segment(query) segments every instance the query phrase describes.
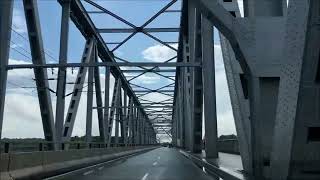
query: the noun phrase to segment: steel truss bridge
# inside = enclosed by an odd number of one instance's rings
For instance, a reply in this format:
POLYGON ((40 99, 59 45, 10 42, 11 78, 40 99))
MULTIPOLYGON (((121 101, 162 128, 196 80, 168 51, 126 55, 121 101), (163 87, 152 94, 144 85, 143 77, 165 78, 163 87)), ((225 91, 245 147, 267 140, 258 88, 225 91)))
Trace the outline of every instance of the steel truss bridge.
MULTIPOLYGON (((37 0, 22 0, 24 9, 32 58, 32 64, 8 64, 13 10, 13 0, 0 1, 0 136, 1 138, 8 71, 20 69, 32 69, 34 73, 46 147, 45 152, 43 142, 38 151, 28 155, 9 153, 9 144, 5 143, 5 153, 1 154, 0 172, 2 178, 45 178, 81 168, 92 168, 110 159, 125 158, 137 153, 148 152, 150 157, 157 156, 160 164, 160 154, 164 158, 170 157, 166 162, 168 167, 174 168, 180 167, 175 163, 187 161, 179 158, 179 151, 158 148, 157 135, 164 134, 171 138, 173 146, 190 160, 202 167, 215 178, 230 179, 271 179, 275 180, 298 179, 320 179, 320 7, 320 0, 290 0, 288 6, 286 0, 243 0, 244 15, 242 18, 237 0, 172 0, 143 24, 138 26, 121 17, 93 0, 57 0, 62 8, 59 63, 50 63, 46 62, 42 38, 49 34, 42 34, 37 0), (229 170, 218 163, 224 161, 218 152, 220 148, 217 138, 216 92, 214 46, 214 27, 218 30, 237 133, 237 140, 243 172, 229 170), (118 57, 113 53, 140 32, 164 46, 176 52, 175 56, 163 62, 135 62, 118 57), (86 121, 85 150, 81 150, 79 142, 74 150, 71 138, 86 77, 88 81, 86 121), (70 19, 86 40, 81 62, 77 63, 67 62, 70 19), (132 83, 136 79, 147 73, 154 73, 173 82, 156 90, 132 83), (151 28, 147 26, 164 13, 181 13, 180 26, 151 28), (98 28, 90 16, 93 14, 106 14, 125 24, 129 28, 98 28), (67 68, 78 68, 73 90, 70 94, 66 94, 67 68), (92 142, 92 113, 97 110, 100 142, 96 144, 92 142), (57 90, 50 90, 47 69, 58 68, 57 90), (179 33, 178 42, 166 42, 152 34, 159 33, 179 33), (108 42, 101 36, 106 33, 111 34, 130 34, 122 42, 108 42), (159 93, 169 98, 159 102, 142 99, 149 93, 159 93), (105 88, 104 97, 101 89, 100 76, 100 68, 104 68, 105 88), (56 112, 53 112, 51 96, 52 91, 57 94, 56 112), (113 92, 109 92, 111 73, 115 80, 113 92), (169 9, 174 3, 181 3, 181 10, 169 9), (66 96, 71 96, 69 107, 65 107, 66 96), (97 10, 86 10, 84 3, 97 10), (202 138, 203 128, 205 145, 204 152, 202 138), (121 67, 137 67, 134 69, 125 69, 121 67), (38 160, 39 152, 44 159, 38 160), (40 164, 41 168, 32 170, 40 164), (94 97, 97 105, 93 106, 94 97), (67 165, 62 162, 72 162, 67 165), (79 152, 86 152, 85 156, 79 152)), ((195 169, 196 173, 184 178, 207 179, 195 169)), ((188 169, 182 170, 178 168, 175 176, 191 173, 188 169)), ((137 155, 136 161, 147 161, 143 155, 137 155)), ((136 179, 147 179, 152 173, 136 179)), ((170 176, 170 168, 167 173, 161 174, 170 176)), ((130 170, 122 169, 130 174, 130 170)))

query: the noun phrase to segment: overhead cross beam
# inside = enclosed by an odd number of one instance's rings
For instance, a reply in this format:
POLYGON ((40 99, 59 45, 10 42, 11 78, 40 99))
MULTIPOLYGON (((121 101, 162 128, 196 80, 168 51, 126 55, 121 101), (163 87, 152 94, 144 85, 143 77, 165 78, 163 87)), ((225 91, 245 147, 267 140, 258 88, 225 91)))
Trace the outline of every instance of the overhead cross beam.
POLYGON ((136 31, 134 31, 126 38, 119 44, 114 48, 113 47, 112 52, 119 48, 125 43, 129 40, 139 32, 140 32, 148 36, 158 42, 171 49, 175 51, 177 51, 177 49, 155 37, 150 34, 143 29, 150 24, 155 19, 159 16, 176 2, 177 2, 177 0, 173 0, 170 2, 153 16, 145 22, 142 26, 138 27, 126 20, 112 12, 103 7, 96 3, 90 0, 83 0, 86 2, 90 4, 96 8, 113 17, 127 25, 134 29, 136 31))
POLYGON ((160 63, 140 62, 93 62, 89 63, 80 63, 50 64, 11 64, 6 66, 7 70, 18 69, 23 69, 42 68, 52 68, 63 67, 67 68, 78 67, 95 67, 99 66, 103 67, 107 66, 111 66, 122 67, 120 66, 127 67, 135 67, 139 66, 148 67, 155 67, 153 66, 162 67, 201 67, 201 63, 174 63, 160 63))
POLYGON ((181 30, 178 28, 142 28, 139 27, 135 28, 99 28, 98 31, 100 33, 126 33, 141 32, 154 33, 171 32, 178 32, 181 30))

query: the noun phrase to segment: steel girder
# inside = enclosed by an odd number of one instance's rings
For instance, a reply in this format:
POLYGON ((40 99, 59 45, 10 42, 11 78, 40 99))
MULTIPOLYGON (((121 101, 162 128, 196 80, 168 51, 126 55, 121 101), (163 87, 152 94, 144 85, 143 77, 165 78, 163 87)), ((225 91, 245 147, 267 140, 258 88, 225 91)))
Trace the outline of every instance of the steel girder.
MULTIPOLYGON (((99 67, 94 67, 94 79, 96 99, 96 103, 98 107, 103 107, 102 94, 101 90, 100 73, 99 67)), ((104 121, 104 114, 103 109, 97 109, 98 120, 99 128, 100 139, 104 142, 106 143, 106 122, 108 121, 104 121)), ((95 49, 95 55, 94 59, 96 63, 98 60, 98 51, 99 50, 95 49)), ((106 94, 107 96, 109 95, 107 94, 106 94)))
POLYGON ((204 107, 205 135, 205 150, 207 158, 218 158, 217 136, 218 136, 217 122, 216 101, 215 71, 215 67, 214 48, 213 25, 207 18, 202 16, 201 20, 202 50, 202 61, 203 65, 202 69, 203 87, 203 95, 204 93, 203 100, 204 107))
MULTIPOLYGON (((75 1, 71 1, 70 6, 71 12, 72 10, 71 18, 79 30, 83 35, 86 38, 90 38, 94 37, 97 41, 97 45, 99 56, 103 62, 115 62, 113 55, 109 50, 106 45, 101 36, 96 30, 96 29, 88 14, 87 14, 85 9, 79 0, 73 0, 75 1)), ((123 89, 127 91, 128 95, 128 96, 133 98, 133 102, 135 105, 140 106, 140 104, 139 100, 134 93, 131 88, 125 77, 122 73, 120 68, 118 67, 110 67, 110 70, 116 79, 120 79, 122 83, 123 89)), ((145 114, 146 113, 142 110, 138 110, 143 114, 145 114)), ((59 0, 60 4, 63 1, 59 0)))
POLYGON ((11 30, 10 28, 12 24, 13 8, 13 1, 1 1, 0 4, 0 35, 1 39, 0 44, 0 140, 2 136, 2 129, 4 114, 5 99, 7 79, 7 70, 6 72, 5 67, 8 63, 9 59, 10 43, 11 37, 11 30))
POLYGON ((112 28, 106 29, 108 28, 102 29, 98 29, 98 32, 101 33, 125 33, 142 32, 152 33, 167 32, 179 32, 179 28, 143 28, 143 29, 138 27, 137 28, 133 29, 135 28, 112 28))
MULTIPOLYGON (((85 140, 88 144, 89 143, 92 141, 92 126, 93 100, 94 81, 94 71, 95 71, 94 67, 88 67, 88 75, 87 82, 88 80, 88 85, 87 90, 88 88, 87 95, 87 102, 86 121, 86 129, 85 140)), ((90 62, 95 61, 96 51, 96 47, 94 43, 90 59, 89 63, 90 62)))
MULTIPOLYGON (((61 143, 62 141, 64 120, 65 120, 64 116, 65 108, 65 104, 66 76, 66 68, 64 67, 59 67, 58 70, 58 77, 56 94, 57 98, 56 105, 56 117, 55 126, 57 142, 61 143)), ((66 0, 62 2, 62 9, 61 26, 60 41, 59 64, 63 64, 67 63, 68 50, 69 28, 70 6, 70 0, 66 0)), ((59 147, 60 149, 60 144, 59 147)))
POLYGON ((129 67, 155 67, 153 66, 160 67, 201 67, 201 63, 195 62, 196 63, 189 62, 191 63, 164 63, 136 62, 93 62, 89 63, 78 63, 58 64, 22 64, 18 64, 8 65, 6 66, 8 70, 13 69, 22 69, 43 68, 61 68, 61 67, 65 68, 70 67, 68 68, 77 67, 97 67, 101 66, 102 67, 109 66, 113 66, 122 67, 120 66, 129 67))
MULTIPOLYGON (((35 68, 34 71, 36 83, 39 102, 42 121, 45 140, 55 142, 56 138, 54 121, 51 98, 49 88, 48 78, 46 69, 40 68, 35 68)), ((33 65, 42 65, 46 63, 44 51, 41 31, 40 24, 37 2, 36 0, 24 0, 23 2, 29 39, 33 65)), ((53 148, 52 143, 50 148, 53 148)))
MULTIPOLYGON (((77 113, 82 93, 82 89, 84 88, 84 84, 86 76, 88 69, 88 67, 81 67, 78 72, 76 79, 76 80, 72 93, 72 95, 68 109, 65 122, 64 121, 63 134, 63 142, 70 141, 77 113)), ((91 60, 93 51, 94 51, 94 43, 93 39, 90 39, 86 42, 81 61, 84 62, 88 62, 91 60)))

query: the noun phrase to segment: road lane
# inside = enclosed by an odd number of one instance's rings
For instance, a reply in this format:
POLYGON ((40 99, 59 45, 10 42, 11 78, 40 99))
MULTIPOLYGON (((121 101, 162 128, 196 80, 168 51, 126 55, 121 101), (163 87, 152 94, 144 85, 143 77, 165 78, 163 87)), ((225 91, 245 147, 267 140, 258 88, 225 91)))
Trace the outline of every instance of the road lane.
POLYGON ((65 180, 69 179, 84 180, 213 180, 210 176, 204 173, 200 168, 196 167, 194 163, 189 160, 176 150, 171 148, 162 147, 154 150, 113 163, 105 165, 98 166, 84 171, 80 171, 75 173, 71 173, 65 176, 60 177, 55 179, 65 180))

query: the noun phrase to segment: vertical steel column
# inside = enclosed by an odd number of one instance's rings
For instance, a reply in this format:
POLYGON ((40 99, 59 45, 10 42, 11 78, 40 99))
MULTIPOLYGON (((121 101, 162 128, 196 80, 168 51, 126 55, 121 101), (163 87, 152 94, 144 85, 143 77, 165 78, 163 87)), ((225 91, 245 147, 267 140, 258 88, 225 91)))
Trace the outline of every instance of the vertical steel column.
POLYGON ((121 93, 122 95, 121 90, 121 79, 118 84, 117 90, 116 103, 115 102, 116 108, 116 118, 114 122, 116 123, 115 126, 115 143, 118 147, 119 143, 119 125, 121 118, 121 93))
POLYGON ((118 86, 121 84, 120 79, 116 79, 114 85, 113 95, 112 100, 111 106, 110 113, 107 124, 108 125, 107 128, 107 146, 110 147, 111 143, 112 136, 113 124, 114 120, 114 116, 116 109, 118 93, 118 86))
MULTIPOLYGON (((88 70, 88 80, 87 97, 87 106, 86 123, 86 139, 85 139, 87 143, 90 143, 92 139, 92 120, 93 102, 93 96, 94 72, 94 67, 89 67, 88 70)), ((94 45, 93 51, 90 62, 93 62, 96 55, 96 45, 94 45)))
MULTIPOLYGON (((66 120, 64 124, 63 131, 63 135, 62 140, 63 142, 68 141, 72 138, 71 137, 73 129, 79 106, 82 94, 82 92, 88 69, 88 67, 80 67, 77 74, 76 80, 75 80, 71 98, 70 101, 67 113, 66 120)), ((88 39, 85 45, 81 61, 82 63, 86 63, 90 62, 94 48, 94 40, 92 39, 88 39)))
MULTIPOLYGON (((95 67, 94 68, 94 79, 96 99, 97 110, 99 129, 100 138, 105 144, 106 142, 106 121, 104 121, 103 112, 102 105, 103 107, 102 96, 101 88, 100 75, 100 71, 98 66, 97 66, 95 67)), ((95 53, 94 61, 97 62, 98 62, 98 48, 96 48, 95 53)))
POLYGON ((144 142, 143 143, 144 139, 144 125, 145 117, 141 112, 142 118, 140 120, 140 144, 142 145, 144 142))
POLYGON ((4 112, 5 100, 6 92, 7 74, 6 65, 8 65, 9 55, 10 50, 11 30, 12 23, 13 5, 13 1, 0 1, 0 39, 1 37, 0 46, 0 141, 2 136, 2 131, 4 112))
MULTIPOLYGON (((51 141, 55 142, 56 140, 54 120, 54 116, 53 115, 51 98, 49 88, 48 78, 47 74, 47 70, 42 68, 35 68, 34 71, 37 90, 39 102, 42 121, 44 132, 44 136, 47 141, 51 141)), ((43 45, 41 30, 40 26, 40 22, 37 4, 37 1, 33 0, 23 0, 26 21, 28 32, 30 47, 32 58, 33 64, 42 65, 46 63, 43 45)), ((51 149, 56 147, 52 146, 51 149)))
POLYGON ((105 67, 105 90, 103 91, 105 91, 104 95, 105 93, 104 106, 104 113, 103 120, 105 124, 106 122, 106 129, 105 127, 106 133, 105 131, 106 140, 107 142, 108 134, 108 127, 109 111, 109 107, 110 85, 110 67, 105 67))
POLYGON ((137 111, 136 126, 136 144, 140 145, 141 130, 140 128, 141 116, 140 108, 138 107, 137 106, 137 111))
POLYGON ((127 93, 125 89, 124 91, 124 99, 123 110, 123 114, 122 112, 123 118, 121 119, 123 119, 122 123, 123 123, 122 129, 123 133, 122 132, 123 136, 123 142, 126 147, 128 142, 127 136, 128 138, 128 126, 127 111, 127 93))
POLYGON ((119 104, 119 115, 120 131, 121 132, 120 135, 122 140, 121 143, 124 143, 124 130, 123 132, 124 128, 124 121, 123 110, 122 95, 122 89, 120 89, 119 104))
POLYGON ((217 139, 217 124, 216 101, 216 97, 215 74, 215 62, 214 57, 213 28, 213 24, 206 17, 202 16, 201 22, 202 36, 202 76, 203 80, 204 106, 205 131, 205 150, 207 158, 218 158, 217 139))
POLYGON ((275 16, 283 16, 286 12, 286 0, 244 0, 244 8, 245 16, 247 17, 260 16, 258 17, 275 16))
MULTIPOLYGON (((183 104, 184 114, 183 112, 184 126, 185 135, 184 144, 186 149, 191 150, 191 89, 190 91, 191 86, 190 81, 191 81, 190 74, 190 69, 191 68, 187 67, 183 69, 183 74, 182 78, 184 81, 184 86, 182 90, 183 92, 183 96, 181 97, 183 100, 183 104)), ((190 60, 190 48, 187 39, 187 37, 184 37, 183 40, 183 58, 184 62, 189 62, 190 60)))
POLYGON ((143 144, 144 146, 145 142, 145 135, 146 121, 146 117, 144 114, 142 121, 142 129, 141 144, 143 144))
POLYGON ((179 115, 179 119, 180 133, 179 131, 180 142, 179 146, 183 148, 185 147, 185 128, 184 108, 185 106, 183 102, 184 102, 184 90, 183 92, 184 86, 184 80, 182 79, 184 76, 184 72, 182 71, 181 70, 179 78, 180 77, 178 84, 178 99, 179 115))
POLYGON ((129 102, 128 118, 128 125, 129 123, 128 131, 129 135, 128 133, 129 142, 128 142, 131 146, 133 143, 133 99, 134 98, 130 97, 129 102))
POLYGON ((131 139, 132 144, 135 144, 136 143, 135 138, 136 135, 135 130, 135 109, 134 102, 131 103, 133 103, 132 106, 132 114, 131 118, 133 118, 131 120, 132 122, 131 139))
MULTIPOLYGON (((203 101, 202 82, 202 69, 198 67, 194 67, 191 71, 191 98, 192 96, 191 103, 192 120, 191 123, 191 143, 190 150, 195 153, 201 153, 202 131, 202 105, 203 101)), ((195 2, 189 0, 188 9, 189 7, 189 25, 188 23, 189 31, 190 57, 190 62, 201 62, 201 32, 199 32, 201 29, 201 15, 199 11, 195 8, 196 6, 195 2)))
MULTIPOLYGON (((61 143, 62 141, 62 134, 64 121, 65 101, 66 76, 66 68, 64 67, 60 67, 59 66, 58 71, 57 91, 56 94, 57 98, 56 105, 56 119, 55 123, 56 137, 57 142, 61 143)), ((68 53, 68 41, 69 27, 70 5, 70 0, 63 0, 62 3, 62 12, 61 23, 60 44, 59 64, 63 64, 67 63, 68 53)), ((60 149, 60 144, 59 147, 60 149)))

